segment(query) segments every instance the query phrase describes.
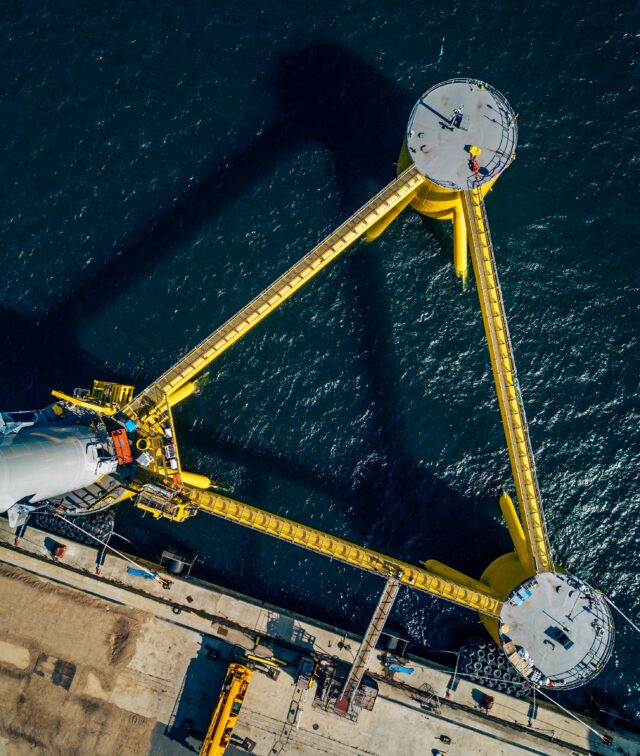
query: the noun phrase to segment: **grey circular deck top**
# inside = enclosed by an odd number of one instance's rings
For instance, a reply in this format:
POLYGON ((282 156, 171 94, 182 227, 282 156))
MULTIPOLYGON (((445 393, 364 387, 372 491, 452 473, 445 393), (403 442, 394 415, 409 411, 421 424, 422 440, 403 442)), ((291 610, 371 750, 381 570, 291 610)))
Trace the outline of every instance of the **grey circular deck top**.
POLYGON ((552 688, 572 688, 583 684, 595 677, 607 662, 613 648, 614 628, 610 610, 602 595, 581 580, 567 574, 541 573, 525 582, 512 592, 504 603, 500 618, 500 638, 503 650, 512 664, 533 685, 552 688))
POLYGON ((516 116, 503 95, 489 85, 472 79, 455 79, 438 84, 426 92, 415 105, 409 120, 407 131, 407 143, 410 154, 420 173, 438 185, 455 190, 464 190, 486 183, 494 178, 508 166, 514 154, 517 140, 516 116), (473 145, 481 150, 474 167, 470 150, 473 145))

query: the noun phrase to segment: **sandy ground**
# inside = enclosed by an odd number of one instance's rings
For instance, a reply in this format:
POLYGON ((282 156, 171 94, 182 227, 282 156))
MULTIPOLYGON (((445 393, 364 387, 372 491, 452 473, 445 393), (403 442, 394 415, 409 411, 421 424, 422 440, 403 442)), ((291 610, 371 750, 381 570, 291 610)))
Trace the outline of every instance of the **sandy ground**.
POLYGON ((6 756, 22 756, 26 754, 119 754, 126 756, 146 752, 155 720, 127 711, 92 694, 98 682, 101 691, 109 691, 134 654, 143 614, 48 582, 17 569, 0 564, 0 733, 6 756))
MULTIPOLYGON (((256 635, 298 645, 300 652, 314 652, 348 661, 358 640, 325 626, 192 580, 175 578, 170 590, 129 575, 124 561, 112 556, 103 566, 104 579, 94 577, 96 550, 70 542, 63 566, 45 559, 47 535, 34 530, 24 542, 32 552, 11 548, 14 536, 0 519, 0 756, 31 754, 149 754, 153 756, 188 756, 199 749, 199 733, 206 733, 230 657, 254 648, 256 635), (221 655, 215 661, 211 649, 221 655)), ((373 712, 362 712, 357 725, 313 708, 314 690, 303 690, 298 700, 294 664, 276 679, 255 673, 236 727, 236 737, 256 740, 256 753, 347 754, 429 754, 440 744, 439 735, 451 736, 448 754, 577 753, 638 753, 638 738, 615 731, 613 745, 604 747, 582 724, 543 704, 530 722, 531 704, 491 690, 496 702, 489 717, 473 708, 484 690, 474 682, 458 678, 452 688, 451 672, 414 661, 413 688, 429 685, 440 698, 442 713, 426 712, 403 690, 383 683, 373 712)), ((370 658, 371 672, 382 672, 378 656, 370 658)), ((280 657, 288 653, 275 643, 274 652, 280 657)))

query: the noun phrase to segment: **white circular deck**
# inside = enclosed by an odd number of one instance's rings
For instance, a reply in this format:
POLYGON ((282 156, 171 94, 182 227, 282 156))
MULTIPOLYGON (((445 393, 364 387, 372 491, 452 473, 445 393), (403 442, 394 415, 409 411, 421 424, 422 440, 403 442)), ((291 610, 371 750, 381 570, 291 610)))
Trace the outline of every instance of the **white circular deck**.
POLYGON ((410 154, 420 173, 438 185, 455 190, 464 190, 486 183, 494 178, 508 166, 514 156, 517 139, 516 116, 504 96, 487 84, 471 79, 455 79, 436 85, 422 96, 412 111, 407 130, 407 143, 410 154), (481 148, 474 165, 471 147, 481 148))
POLYGON ((614 632, 613 622, 609 608, 602 595, 585 583, 568 574, 542 573, 528 580, 512 592, 504 603, 500 618, 500 638, 502 647, 509 660, 523 676, 534 685, 544 687, 569 688, 580 686, 596 676, 606 663, 612 651, 614 632))

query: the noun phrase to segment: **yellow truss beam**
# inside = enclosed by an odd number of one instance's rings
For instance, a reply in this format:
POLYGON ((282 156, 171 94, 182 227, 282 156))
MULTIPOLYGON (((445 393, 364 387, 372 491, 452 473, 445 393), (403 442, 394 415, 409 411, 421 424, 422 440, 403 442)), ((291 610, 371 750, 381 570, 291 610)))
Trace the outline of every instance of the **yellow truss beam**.
POLYGON ((403 584, 493 617, 499 617, 502 602, 492 594, 488 586, 485 591, 477 590, 396 559, 357 545, 337 537, 213 492, 184 487, 183 490, 198 509, 296 545, 366 571, 386 577, 394 576, 403 584))
POLYGON ((473 265, 490 357, 517 495, 526 526, 527 543, 537 572, 553 571, 554 567, 545 522, 525 413, 520 391, 488 224, 481 190, 477 188, 462 193, 463 211, 470 236, 473 265))
POLYGON ((123 410, 128 414, 137 418, 143 423, 153 423, 154 408, 162 395, 170 397, 188 382, 192 380, 214 360, 253 328, 362 236, 399 205, 405 206, 424 181, 413 164, 360 209, 291 268, 241 310, 185 356, 130 402, 123 410))

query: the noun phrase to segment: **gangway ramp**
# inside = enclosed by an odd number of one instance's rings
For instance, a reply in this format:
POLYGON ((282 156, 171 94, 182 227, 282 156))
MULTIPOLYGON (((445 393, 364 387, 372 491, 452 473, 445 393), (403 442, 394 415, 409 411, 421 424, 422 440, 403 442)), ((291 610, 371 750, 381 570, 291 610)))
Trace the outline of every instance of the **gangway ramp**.
POLYGON ((126 406, 125 411, 132 415, 141 415, 140 420, 144 421, 145 415, 152 414, 159 398, 164 394, 171 394, 193 379, 214 360, 290 297, 313 277, 398 206, 405 206, 425 180, 413 164, 349 218, 340 226, 253 300, 180 360, 126 406))
POLYGON ((393 577, 401 584, 438 596, 490 616, 498 617, 503 603, 491 594, 489 586, 486 593, 436 575, 423 568, 417 567, 307 526, 213 492, 184 486, 182 490, 198 509, 290 543, 306 548, 314 552, 386 578, 393 577))
POLYGON ((495 263, 495 259, 481 188, 473 188, 462 193, 463 208, 470 239, 471 254, 488 346, 513 475, 521 512, 524 516, 528 543, 537 573, 554 570, 536 474, 534 459, 518 381, 502 296, 495 263))
POLYGON ((335 704, 335 710, 346 715, 350 708, 352 699, 358 689, 366 671, 371 652, 375 649, 385 624, 390 614, 399 591, 400 585, 396 579, 392 577, 387 580, 371 620, 356 655, 341 692, 335 704))

